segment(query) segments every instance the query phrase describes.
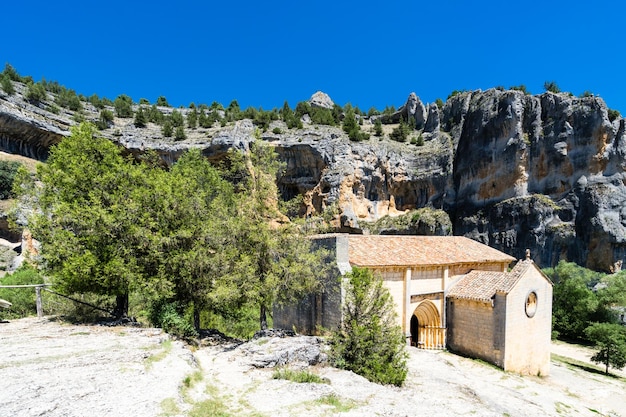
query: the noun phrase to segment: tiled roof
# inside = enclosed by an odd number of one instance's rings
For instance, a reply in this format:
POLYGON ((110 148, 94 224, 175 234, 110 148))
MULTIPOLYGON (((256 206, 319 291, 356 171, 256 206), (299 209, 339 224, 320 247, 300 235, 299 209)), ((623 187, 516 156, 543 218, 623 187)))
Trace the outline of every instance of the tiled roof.
POLYGON ((467 299, 485 302, 490 302, 493 296, 498 292, 508 294, 526 271, 534 264, 531 260, 525 260, 517 263, 515 267, 509 272, 498 272, 474 270, 468 273, 462 278, 448 291, 447 296, 451 298, 467 299))
POLYGON ((349 261, 351 265, 367 267, 404 266, 433 266, 483 262, 512 262, 515 258, 497 250, 468 238, 457 236, 419 236, 363 235, 349 235, 349 261))

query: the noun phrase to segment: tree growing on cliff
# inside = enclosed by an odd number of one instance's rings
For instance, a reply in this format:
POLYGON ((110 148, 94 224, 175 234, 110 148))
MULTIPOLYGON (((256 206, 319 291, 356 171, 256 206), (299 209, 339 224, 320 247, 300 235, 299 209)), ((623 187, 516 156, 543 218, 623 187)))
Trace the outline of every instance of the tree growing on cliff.
POLYGON ((595 323, 585 329, 585 334, 590 341, 595 344, 597 351, 590 359, 597 363, 601 363, 605 365, 605 374, 609 374, 609 366, 619 369, 623 368, 626 364, 626 328, 620 324, 608 323, 595 323))
POLYGON ((4 92, 9 96, 14 94, 15 90, 11 80, 10 77, 2 74, 0 74, 0 84, 4 92))
POLYGON ((545 91, 551 92, 554 93, 560 93, 561 91, 558 85, 555 81, 548 81, 544 82, 544 87, 545 91))
POLYGON ((350 370, 374 382, 401 386, 406 378, 407 370, 407 354, 405 350, 406 340, 401 330, 396 324, 394 305, 389 292, 383 285, 382 277, 374 275, 369 269, 353 267, 352 271, 346 276, 347 282, 345 301, 342 310, 343 321, 339 329, 333 334, 331 342, 333 362, 339 367, 350 370))
POLYGON ((113 103, 117 116, 121 118, 131 118, 133 115, 132 104, 132 100, 128 95, 122 94, 115 99, 113 103))

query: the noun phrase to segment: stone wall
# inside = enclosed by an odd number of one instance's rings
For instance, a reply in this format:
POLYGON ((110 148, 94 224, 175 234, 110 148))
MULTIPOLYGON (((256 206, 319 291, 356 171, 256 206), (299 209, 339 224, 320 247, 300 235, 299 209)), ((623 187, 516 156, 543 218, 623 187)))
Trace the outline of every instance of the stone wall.
POLYGON ((548 375, 550 368, 550 357, 552 306, 552 286, 540 272, 534 268, 529 268, 518 284, 507 296, 506 346, 504 366, 505 370, 528 375, 548 375), (526 302, 531 291, 537 295, 536 308, 531 318, 526 312, 526 302))
POLYGON ((449 349, 454 352, 484 360, 499 366, 503 366, 501 346, 493 345, 499 342, 496 335, 500 329, 494 309, 491 304, 477 301, 462 299, 447 299, 447 344, 449 349))

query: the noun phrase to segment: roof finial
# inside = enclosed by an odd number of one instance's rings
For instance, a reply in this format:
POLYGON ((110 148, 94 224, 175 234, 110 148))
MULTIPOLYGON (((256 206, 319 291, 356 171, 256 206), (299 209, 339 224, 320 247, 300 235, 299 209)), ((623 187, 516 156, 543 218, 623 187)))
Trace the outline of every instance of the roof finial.
POLYGON ((525 258, 526 260, 530 260, 531 258, 530 249, 526 249, 525 258))

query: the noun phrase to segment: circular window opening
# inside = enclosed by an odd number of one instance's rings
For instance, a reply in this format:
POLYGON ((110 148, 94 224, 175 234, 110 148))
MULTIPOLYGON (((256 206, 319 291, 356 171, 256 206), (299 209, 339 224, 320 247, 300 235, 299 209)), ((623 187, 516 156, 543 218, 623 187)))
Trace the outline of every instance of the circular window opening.
POLYGON ((526 299, 525 308, 526 315, 530 318, 531 318, 535 315, 537 308, 537 294, 533 291, 528 294, 528 295, 526 299))

